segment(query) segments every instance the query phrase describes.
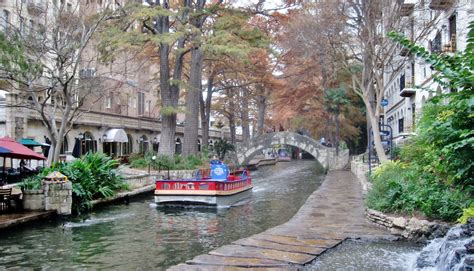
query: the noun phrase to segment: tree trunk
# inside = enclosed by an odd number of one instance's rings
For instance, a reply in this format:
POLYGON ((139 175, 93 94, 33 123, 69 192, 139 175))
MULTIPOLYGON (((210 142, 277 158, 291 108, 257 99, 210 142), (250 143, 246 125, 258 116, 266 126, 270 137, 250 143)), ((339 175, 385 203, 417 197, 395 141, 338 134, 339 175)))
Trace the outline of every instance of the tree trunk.
MULTIPOLYGON (((374 145, 378 157, 381 163, 388 161, 388 159, 385 153, 385 151, 383 147, 380 135, 379 122, 379 114, 377 114, 377 110, 376 109, 374 110, 370 104, 367 104, 368 103, 366 99, 364 99, 364 102, 366 102, 367 113, 368 114, 372 130, 374 145)), ((370 141, 369 144, 373 144, 370 141)))
POLYGON ((233 113, 230 113, 232 114, 228 117, 230 132, 231 140, 231 144, 235 144, 236 142, 236 130, 235 117, 233 113))
POLYGON ((214 73, 212 73, 209 77, 208 79, 207 92, 206 100, 204 101, 202 94, 201 97, 201 112, 202 132, 202 146, 208 146, 209 138, 210 115, 213 90, 214 77, 214 73))
POLYGON ((198 143, 199 106, 200 96, 202 96, 202 87, 201 89, 202 79, 203 51, 198 47, 192 48, 192 53, 190 77, 190 86, 186 94, 186 121, 185 126, 183 150, 183 154, 188 155, 193 154, 197 154, 198 150, 197 141, 198 143))
POLYGON ((259 95, 258 95, 256 101, 257 99, 257 108, 258 112, 257 125, 257 131, 258 135, 263 135, 265 132, 264 128, 265 129, 264 125, 265 121, 265 116, 267 104, 266 101, 266 97, 263 93, 259 95))
POLYGON ((161 119, 162 124, 161 131, 161 137, 158 154, 167 155, 173 155, 175 150, 175 142, 176 120, 176 114, 173 101, 172 100, 172 91, 169 82, 170 78, 169 65, 169 44, 162 43, 160 47, 160 92, 162 104, 161 119))
POLYGON ((339 155, 339 142, 340 128, 339 117, 340 113, 339 110, 337 110, 335 116, 335 122, 336 130, 335 141, 336 155, 339 155))
POLYGON ((244 144, 248 144, 250 137, 249 116, 249 110, 248 91, 244 89, 241 92, 241 111, 242 131, 242 143, 244 144))

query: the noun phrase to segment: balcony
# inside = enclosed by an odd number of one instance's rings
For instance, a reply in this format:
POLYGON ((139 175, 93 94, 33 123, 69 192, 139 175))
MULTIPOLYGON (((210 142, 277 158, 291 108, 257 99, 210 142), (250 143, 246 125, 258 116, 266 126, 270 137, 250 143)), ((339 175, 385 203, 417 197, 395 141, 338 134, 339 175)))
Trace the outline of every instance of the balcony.
POLYGON ((416 88, 412 85, 407 84, 400 92, 400 96, 403 97, 410 97, 416 93, 416 88))
POLYGON ((448 8, 456 1, 454 0, 431 0, 429 7, 434 10, 443 10, 448 8))
POLYGON ((414 83, 414 77, 412 76, 408 77, 402 76, 401 80, 400 81, 400 96, 403 97, 410 97, 416 93, 416 89, 414 83))

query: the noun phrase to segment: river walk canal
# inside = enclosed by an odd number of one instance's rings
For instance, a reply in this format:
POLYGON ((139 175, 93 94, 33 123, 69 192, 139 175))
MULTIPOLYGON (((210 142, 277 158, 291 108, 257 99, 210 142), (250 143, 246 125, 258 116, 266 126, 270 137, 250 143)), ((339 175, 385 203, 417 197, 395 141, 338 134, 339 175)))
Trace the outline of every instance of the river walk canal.
POLYGON ((97 209, 86 219, 32 224, 27 227, 8 233, 0 233, 0 267, 6 268, 65 269, 89 268, 94 269, 161 269, 184 262, 218 247, 263 231, 286 222, 294 215, 307 199, 319 186, 325 177, 315 161, 299 161, 279 164, 269 167, 263 167, 252 173, 254 186, 252 198, 232 208, 218 209, 185 209, 157 208, 153 201, 152 194, 135 199, 128 205, 118 204, 97 209))

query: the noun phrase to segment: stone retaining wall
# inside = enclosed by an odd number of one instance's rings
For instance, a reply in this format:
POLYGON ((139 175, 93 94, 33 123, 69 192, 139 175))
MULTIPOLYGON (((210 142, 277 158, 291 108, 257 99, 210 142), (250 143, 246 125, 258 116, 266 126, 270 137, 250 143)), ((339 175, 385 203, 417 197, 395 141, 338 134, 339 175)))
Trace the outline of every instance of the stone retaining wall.
POLYGON ((428 240, 444 236, 452 225, 450 224, 438 221, 431 221, 420 219, 414 217, 410 218, 391 216, 375 210, 367 209, 366 211, 366 215, 369 220, 375 223, 383 226, 390 230, 392 234, 400 235, 409 240, 413 240, 417 242, 424 242, 428 240))
POLYGON ((367 174, 369 170, 368 164, 362 162, 362 158, 363 154, 358 156, 354 156, 351 160, 351 171, 358 179, 359 180, 362 187, 362 191, 363 195, 366 195, 372 184, 367 180, 367 174))
POLYGON ((71 182, 65 182, 43 181, 42 185, 42 189, 36 190, 27 190, 23 191, 22 199, 23 205, 24 210, 34 210, 55 211, 59 214, 64 215, 71 215, 72 199, 72 186, 71 182))
POLYGON ((43 181, 44 199, 44 207, 46 211, 55 210, 58 214, 65 215, 71 215, 72 199, 72 182, 57 182, 43 181))
MULTIPOLYGON (((427 240, 444 236, 452 225, 451 224, 439 221, 430 221, 413 217, 409 218, 400 216, 391 215, 367 208, 366 211, 366 216, 369 220, 390 230, 392 234, 399 235, 409 240, 413 240, 419 242, 423 242, 427 240)), ((371 188, 372 184, 367 180, 368 166, 362 159, 362 155, 356 156, 351 160, 351 171, 360 182, 364 196, 371 188)))

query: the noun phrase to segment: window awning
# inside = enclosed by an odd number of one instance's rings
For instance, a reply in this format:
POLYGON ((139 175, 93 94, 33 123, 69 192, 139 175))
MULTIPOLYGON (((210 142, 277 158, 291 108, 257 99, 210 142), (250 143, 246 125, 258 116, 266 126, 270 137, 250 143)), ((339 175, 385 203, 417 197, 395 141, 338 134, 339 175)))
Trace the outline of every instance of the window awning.
POLYGON ((104 142, 115 142, 128 143, 128 138, 126 132, 122 129, 110 129, 105 133, 106 137, 105 139, 104 137, 104 142))

